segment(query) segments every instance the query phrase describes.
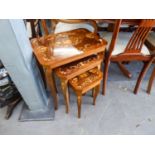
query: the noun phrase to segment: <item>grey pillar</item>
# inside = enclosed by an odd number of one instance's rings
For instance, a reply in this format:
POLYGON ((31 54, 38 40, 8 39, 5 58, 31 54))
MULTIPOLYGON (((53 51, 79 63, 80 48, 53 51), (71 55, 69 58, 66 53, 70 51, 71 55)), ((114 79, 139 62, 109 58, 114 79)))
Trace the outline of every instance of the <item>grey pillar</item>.
POLYGON ((11 77, 22 96, 28 108, 26 111, 26 117, 31 117, 27 114, 30 112, 32 116, 33 117, 37 117, 42 120, 41 116, 42 117, 44 117, 44 112, 47 118, 47 113, 48 112, 53 109, 48 109, 48 99, 47 94, 44 88, 44 87, 35 59, 33 55, 31 46, 27 34, 23 20, 0 20, 0 58, 8 71, 11 77))

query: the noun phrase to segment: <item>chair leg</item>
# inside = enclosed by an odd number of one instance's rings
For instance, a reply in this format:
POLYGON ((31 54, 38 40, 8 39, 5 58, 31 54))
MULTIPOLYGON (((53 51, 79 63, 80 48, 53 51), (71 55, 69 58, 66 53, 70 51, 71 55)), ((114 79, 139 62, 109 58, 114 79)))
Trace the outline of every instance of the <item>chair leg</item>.
POLYGON ((148 63, 144 63, 144 65, 141 71, 137 80, 136 85, 134 89, 134 94, 137 94, 138 91, 141 83, 145 75, 148 70, 154 59, 153 57, 148 63))
POLYGON ((149 80, 149 83, 147 89, 147 93, 150 94, 153 82, 155 78, 155 66, 153 70, 153 71, 149 80))
POLYGON ((61 80, 61 86, 63 94, 65 100, 66 106, 66 113, 69 113, 69 96, 68 85, 68 81, 64 80, 61 80))
POLYGON ((117 62, 118 67, 119 67, 122 72, 126 77, 131 78, 132 76, 132 74, 125 68, 124 64, 120 63, 122 62, 117 62))
POLYGON ((100 85, 98 85, 94 88, 92 89, 94 89, 93 98, 93 105, 97 104, 96 103, 96 99, 100 89, 100 85))
POLYGON ((102 94, 105 95, 106 91, 107 80, 108 76, 109 64, 110 62, 108 60, 106 61, 105 62, 104 70, 103 73, 104 71, 103 76, 103 83, 102 90, 102 94))
POLYGON ((82 98, 82 94, 78 95, 80 94, 77 95, 77 100, 78 112, 78 118, 82 117, 81 116, 81 110, 82 98))

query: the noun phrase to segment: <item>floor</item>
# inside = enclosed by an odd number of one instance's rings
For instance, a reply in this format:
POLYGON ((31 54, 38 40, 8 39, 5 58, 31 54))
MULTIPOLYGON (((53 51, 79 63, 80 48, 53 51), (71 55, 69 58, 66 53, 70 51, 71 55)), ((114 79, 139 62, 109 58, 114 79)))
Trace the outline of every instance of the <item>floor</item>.
POLYGON ((155 84, 154 84, 151 95, 148 95, 146 92, 147 82, 151 69, 145 79, 139 91, 138 95, 134 95, 132 92, 135 84, 135 80, 138 74, 138 70, 140 70, 141 64, 134 63, 127 66, 131 72, 132 68, 133 77, 132 79, 128 79, 122 75, 116 65, 111 65, 109 72, 109 77, 106 96, 102 96, 101 94, 98 96, 96 106, 93 106, 92 103, 91 92, 89 92, 83 97, 82 114, 82 118, 78 120, 77 116, 76 97, 72 91, 71 98, 70 113, 65 115, 65 108, 64 101, 61 94, 61 90, 59 90, 59 108, 55 114, 55 120, 53 121, 21 122, 17 121, 21 110, 21 104, 15 109, 14 113, 10 119, 6 121, 4 118, 6 108, 0 109, 0 134, 49 134, 155 134, 155 84))

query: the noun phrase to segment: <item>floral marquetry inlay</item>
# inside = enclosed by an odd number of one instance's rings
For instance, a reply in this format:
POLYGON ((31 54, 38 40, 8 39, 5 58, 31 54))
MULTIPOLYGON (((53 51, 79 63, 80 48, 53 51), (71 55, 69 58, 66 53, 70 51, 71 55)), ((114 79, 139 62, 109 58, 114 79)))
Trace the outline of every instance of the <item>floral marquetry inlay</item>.
POLYGON ((52 60, 61 58, 62 57, 73 56, 79 54, 81 54, 90 50, 92 50, 101 47, 106 44, 106 41, 102 39, 96 34, 85 29, 77 29, 75 30, 69 31, 61 33, 55 34, 51 34, 43 37, 37 38, 31 40, 32 46, 34 50, 34 52, 37 56, 41 57, 42 60, 47 62, 52 60), (56 52, 60 53, 58 54, 54 53, 56 52))
POLYGON ((72 86, 73 87, 76 89, 79 89, 80 90, 85 88, 92 84, 94 82, 101 79, 102 77, 102 72, 96 68, 92 69, 74 78, 70 80, 69 81, 69 82, 72 86))

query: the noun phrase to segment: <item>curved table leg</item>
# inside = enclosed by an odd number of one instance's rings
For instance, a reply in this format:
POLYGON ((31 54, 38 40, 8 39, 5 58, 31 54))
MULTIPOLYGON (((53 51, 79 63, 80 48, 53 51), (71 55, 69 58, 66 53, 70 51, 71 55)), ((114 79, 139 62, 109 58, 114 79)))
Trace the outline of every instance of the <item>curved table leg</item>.
POLYGON ((93 105, 97 104, 96 103, 96 99, 98 94, 100 90, 100 84, 98 85, 94 88, 93 89, 94 93, 93 94, 93 105))
POLYGON ((45 74, 46 78, 47 86, 49 86, 49 87, 51 94, 53 97, 55 110, 59 109, 58 108, 58 101, 56 87, 55 82, 53 78, 55 78, 53 76, 53 72, 51 68, 45 68, 45 74))
POLYGON ((66 104, 66 113, 69 113, 69 97, 68 84, 68 80, 61 80, 61 86, 63 94, 66 104))
POLYGON ((77 100, 78 112, 78 118, 82 117, 81 116, 81 110, 82 98, 82 94, 77 94, 77 100))
POLYGON ((107 81, 108 77, 108 73, 110 61, 107 59, 106 59, 104 64, 103 77, 102 91, 102 95, 105 95, 106 91, 107 81))

